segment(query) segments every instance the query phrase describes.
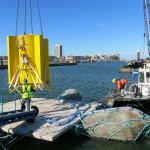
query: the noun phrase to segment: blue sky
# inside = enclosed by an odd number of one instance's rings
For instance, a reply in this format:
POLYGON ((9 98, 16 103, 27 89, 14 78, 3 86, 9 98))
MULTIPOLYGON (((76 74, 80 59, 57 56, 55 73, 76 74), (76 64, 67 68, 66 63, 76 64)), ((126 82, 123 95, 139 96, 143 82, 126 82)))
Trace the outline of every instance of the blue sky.
MULTIPOLYGON (((144 45, 144 39, 143 35, 145 31, 144 23, 143 0, 39 0, 41 17, 42 21, 42 25, 44 37, 49 39, 49 54, 54 56, 54 44, 62 44, 64 56, 71 55, 78 56, 82 55, 103 54, 111 54, 118 53, 121 55, 121 59, 136 59, 136 52, 139 48, 142 58, 148 57, 148 52, 146 44, 146 39, 144 45)), ((17 4, 17 0, 1 0, 0 11, 0 17, 1 21, 0 26, 0 55, 7 55, 6 36, 11 35, 15 35, 16 24, 17 4)), ((37 10, 37 5, 36 0, 32 0, 33 6, 34 6, 32 11, 33 15, 33 22, 34 34, 40 34, 40 25, 37 10)), ((20 0, 19 14, 18 27, 18 35, 23 34, 24 32, 24 0, 20 0)), ((27 30, 27 33, 31 33, 30 22, 29 17, 27 17, 27 22, 26 26, 27 30)), ((27 16, 29 16, 29 5, 29 0, 25 0, 27 1, 27 16)))

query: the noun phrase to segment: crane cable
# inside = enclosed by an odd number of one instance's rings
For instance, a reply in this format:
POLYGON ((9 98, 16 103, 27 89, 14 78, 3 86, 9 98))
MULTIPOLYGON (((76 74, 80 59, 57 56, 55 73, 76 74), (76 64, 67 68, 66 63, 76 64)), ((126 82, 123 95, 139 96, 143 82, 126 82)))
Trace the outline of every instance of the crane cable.
MULTIPOLYGON (((40 11, 39 0, 37 0, 37 6, 38 14, 40 25, 41 35, 43 35, 42 22, 40 11)), ((26 26, 27 20, 26 22, 27 13, 26 8, 27 10, 26 1, 27 0, 24 0, 24 34, 26 34, 26 26)), ((32 35, 33 33, 33 18, 32 15, 33 17, 32 12, 32 2, 31 1, 33 0, 30 0, 30 15, 31 29, 32 35)), ((19 0, 18 1, 17 5, 17 9, 16 24, 16 29, 15 34, 17 37, 18 31, 18 23, 19 9, 19 4, 20 6, 19 0)))
POLYGON ((26 34, 26 0, 24 0, 24 7, 25 5, 24 10, 24 34, 26 34))
POLYGON ((16 28, 15 35, 17 36, 18 23, 18 19, 19 9, 19 0, 18 1, 17 6, 17 10, 16 23, 16 28))
POLYGON ((31 29, 33 35, 33 29, 32 16, 32 5, 31 0, 30 1, 30 13, 31 17, 30 15, 31 23, 31 29))
POLYGON ((42 24, 40 12, 39 1, 40 0, 37 0, 38 10, 39 18, 40 22, 41 34, 42 35, 43 35, 42 24))

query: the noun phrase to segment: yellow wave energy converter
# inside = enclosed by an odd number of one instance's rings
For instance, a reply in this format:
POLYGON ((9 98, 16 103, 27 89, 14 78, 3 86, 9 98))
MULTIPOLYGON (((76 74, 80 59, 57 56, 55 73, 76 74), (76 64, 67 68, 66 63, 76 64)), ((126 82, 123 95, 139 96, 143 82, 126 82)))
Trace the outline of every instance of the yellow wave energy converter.
POLYGON ((33 84, 35 89, 42 89, 44 88, 44 84, 49 83, 49 60, 48 43, 48 39, 43 38, 43 35, 24 34, 26 35, 14 36, 7 36, 7 41, 8 61, 8 79, 9 89, 15 89, 21 84, 23 84, 23 79, 25 78, 27 79, 29 84, 33 84))

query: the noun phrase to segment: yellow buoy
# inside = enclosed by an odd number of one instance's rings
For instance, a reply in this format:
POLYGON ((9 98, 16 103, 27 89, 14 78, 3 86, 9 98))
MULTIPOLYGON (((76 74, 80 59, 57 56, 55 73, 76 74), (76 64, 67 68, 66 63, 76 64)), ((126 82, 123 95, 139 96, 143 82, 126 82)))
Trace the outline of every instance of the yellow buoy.
POLYGON ((44 88, 44 84, 49 82, 49 60, 48 43, 48 39, 43 38, 43 35, 24 34, 26 35, 14 36, 7 36, 7 41, 8 61, 8 79, 9 89, 13 89, 18 87, 17 86, 23 83, 23 78, 27 78, 29 84, 33 84, 35 88, 39 88, 42 89, 44 88))

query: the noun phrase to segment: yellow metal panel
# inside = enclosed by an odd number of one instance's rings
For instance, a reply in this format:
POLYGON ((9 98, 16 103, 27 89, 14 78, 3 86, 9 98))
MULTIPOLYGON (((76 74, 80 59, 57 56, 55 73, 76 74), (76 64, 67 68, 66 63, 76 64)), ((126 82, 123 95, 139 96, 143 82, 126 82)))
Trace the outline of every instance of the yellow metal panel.
MULTIPOLYGON (((23 43, 21 42, 23 39, 24 43, 24 46, 25 50, 21 50, 20 48, 19 52, 19 56, 20 62, 21 62, 23 55, 26 55, 28 62, 32 65, 35 70, 36 70, 35 59, 34 60, 35 56, 34 41, 34 35, 21 35, 23 36, 18 36, 18 38, 20 42, 21 45, 23 43)), ((28 79, 28 83, 32 84, 33 82, 32 77, 32 75, 34 79, 35 77, 35 73, 34 75, 33 70, 26 65, 24 64, 22 64, 21 67, 22 67, 22 71, 20 73, 20 81, 22 84, 23 79, 26 78, 28 79)))
POLYGON ((49 58, 48 45, 48 41, 47 39, 43 39, 43 37, 41 36, 35 36, 35 40, 36 42, 35 46, 36 52, 36 56, 35 60, 37 67, 38 72, 39 70, 40 76, 41 78, 44 83, 47 82, 49 82, 49 58))
POLYGON ((48 40, 47 39, 43 39, 42 42, 42 46, 41 44, 42 48, 42 52, 41 63, 42 73, 42 77, 43 81, 48 82, 49 80, 49 64, 48 49, 48 40))
MULTIPOLYGON (((41 36, 37 35, 34 37, 35 45, 36 55, 35 59, 36 65, 40 78, 41 78, 41 56, 42 58, 41 51, 41 45, 40 47, 41 43, 40 37, 41 36)), ((38 82, 38 80, 36 77, 36 82, 38 82)))
POLYGON ((32 84, 35 82, 34 81, 38 84, 42 82, 45 83, 49 81, 49 59, 48 44, 48 40, 43 38, 44 37, 40 35, 36 35, 28 34, 27 35, 13 36, 7 38, 8 54, 8 65, 9 83, 10 83, 13 77, 18 66, 19 64, 20 68, 20 77, 18 81, 18 83, 22 83, 24 78, 26 78, 28 79, 28 83, 32 84), (27 61, 24 61, 24 58, 26 58, 27 61), (13 63, 14 61, 15 59, 15 63, 13 63))
MULTIPOLYGON (((12 79, 14 75, 19 64, 19 57, 18 48, 16 44, 16 36, 7 36, 7 46, 8 62, 8 82, 9 84, 12 79)), ((14 82, 13 83, 14 85, 14 82)))

